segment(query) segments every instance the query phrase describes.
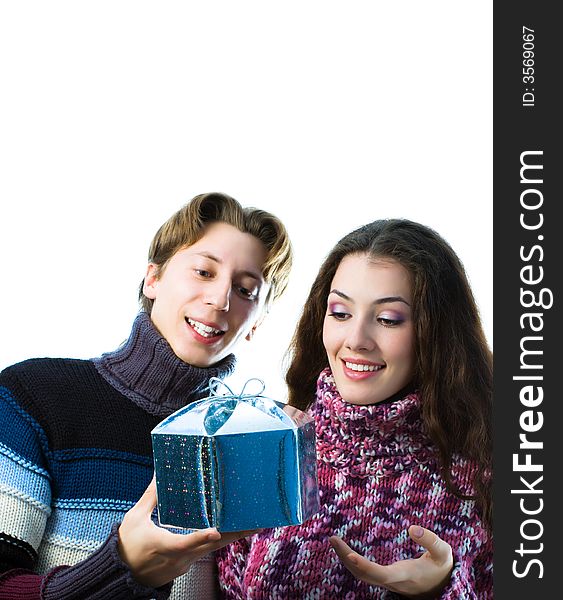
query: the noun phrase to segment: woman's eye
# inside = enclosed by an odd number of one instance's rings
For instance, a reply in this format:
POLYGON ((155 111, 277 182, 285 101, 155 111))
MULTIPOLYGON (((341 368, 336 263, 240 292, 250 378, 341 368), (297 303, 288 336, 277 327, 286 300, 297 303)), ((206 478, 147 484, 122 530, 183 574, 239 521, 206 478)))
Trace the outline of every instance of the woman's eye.
POLYGON ((379 317, 378 320, 379 323, 386 327, 393 327, 399 325, 402 321, 400 320, 383 317, 379 317))
POLYGON ((331 312, 330 312, 328 316, 332 317, 339 321, 343 321, 349 318, 350 314, 349 313, 335 311, 331 312))

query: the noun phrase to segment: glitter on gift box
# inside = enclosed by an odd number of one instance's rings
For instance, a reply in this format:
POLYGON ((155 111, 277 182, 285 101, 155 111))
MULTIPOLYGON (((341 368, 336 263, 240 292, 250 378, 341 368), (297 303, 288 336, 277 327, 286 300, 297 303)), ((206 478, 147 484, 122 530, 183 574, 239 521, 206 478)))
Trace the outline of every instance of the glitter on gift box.
POLYGON ((218 395, 219 385, 227 386, 216 378, 210 381, 211 396, 182 408, 164 420, 151 431, 157 487, 159 522, 165 526, 195 529, 214 526, 223 531, 236 531, 267 527, 300 524, 317 512, 319 506, 317 482, 314 425, 311 417, 296 409, 262 396, 263 386, 258 394, 240 394, 218 395))

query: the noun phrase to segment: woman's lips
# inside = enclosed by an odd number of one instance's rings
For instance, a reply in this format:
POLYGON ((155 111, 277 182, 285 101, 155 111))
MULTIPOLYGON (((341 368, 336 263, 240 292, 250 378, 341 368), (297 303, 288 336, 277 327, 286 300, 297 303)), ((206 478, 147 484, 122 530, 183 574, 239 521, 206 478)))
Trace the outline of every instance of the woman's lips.
POLYGON ((342 366, 344 374, 350 379, 355 380, 361 380, 373 377, 378 376, 385 367, 386 365, 363 360, 357 360, 341 359, 342 366))

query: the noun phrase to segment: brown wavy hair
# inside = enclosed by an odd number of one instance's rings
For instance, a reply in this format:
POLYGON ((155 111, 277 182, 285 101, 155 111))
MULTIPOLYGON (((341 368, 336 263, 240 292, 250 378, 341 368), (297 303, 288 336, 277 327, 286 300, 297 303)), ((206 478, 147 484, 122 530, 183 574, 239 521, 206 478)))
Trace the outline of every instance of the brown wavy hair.
MULTIPOLYGON (((160 226, 151 243, 148 254, 148 262, 156 265, 158 277, 162 274, 171 258, 180 250, 194 244, 203 236, 208 225, 215 222, 223 222, 233 226, 242 232, 250 234, 262 242, 268 254, 263 269, 264 279, 271 285, 265 302, 266 310, 270 303, 281 296, 286 289, 292 264, 292 248, 287 231, 281 220, 269 212, 253 207, 243 207, 237 200, 223 193, 214 192, 197 195, 160 226)), ((142 309, 150 314, 152 310, 153 300, 146 297, 143 292, 144 278, 139 287, 138 297, 142 309)))
POLYGON ((409 271, 412 283, 415 365, 414 383, 421 394, 423 426, 438 449, 443 476, 449 491, 461 498, 466 498, 452 482, 451 468, 454 452, 477 463, 478 467, 473 483, 476 501, 481 510, 484 522, 490 526, 492 522, 491 474, 492 467, 492 355, 484 334, 477 306, 462 263, 448 243, 430 227, 405 219, 377 220, 361 227, 342 238, 327 256, 311 288, 286 356, 290 363, 286 375, 289 392, 289 403, 306 410, 314 400, 318 375, 329 364, 321 337, 331 283, 342 258, 351 254, 365 254, 372 258, 395 260, 409 271))

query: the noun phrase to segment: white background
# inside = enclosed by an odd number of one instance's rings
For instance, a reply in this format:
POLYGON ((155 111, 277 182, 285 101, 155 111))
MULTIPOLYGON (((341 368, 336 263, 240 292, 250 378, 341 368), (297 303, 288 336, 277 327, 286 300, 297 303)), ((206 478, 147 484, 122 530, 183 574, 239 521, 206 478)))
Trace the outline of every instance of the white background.
POLYGON ((251 342, 239 347, 239 373, 232 385, 254 375, 264 378, 268 395, 285 399, 281 361, 309 287, 325 255, 340 237, 361 224, 382 217, 406 217, 436 228, 452 245, 464 263, 478 301, 488 339, 492 341, 492 3, 481 0, 469 2, 296 1, 176 2, 118 1, 3 2, 0 6, 0 368, 32 356, 91 357, 116 348, 127 336, 137 311, 136 290, 144 273, 149 243, 160 224, 194 195, 210 191, 224 191, 243 203, 273 211, 287 224, 297 257, 290 287, 251 342))

